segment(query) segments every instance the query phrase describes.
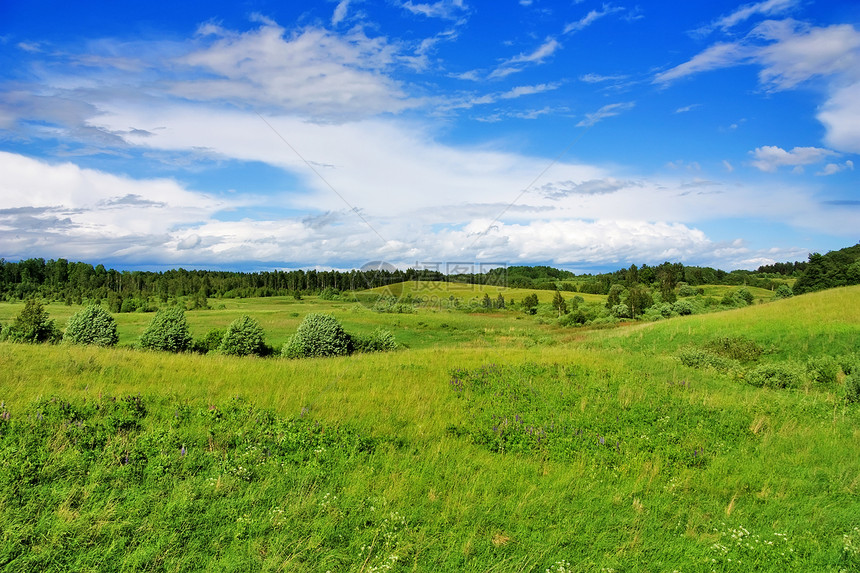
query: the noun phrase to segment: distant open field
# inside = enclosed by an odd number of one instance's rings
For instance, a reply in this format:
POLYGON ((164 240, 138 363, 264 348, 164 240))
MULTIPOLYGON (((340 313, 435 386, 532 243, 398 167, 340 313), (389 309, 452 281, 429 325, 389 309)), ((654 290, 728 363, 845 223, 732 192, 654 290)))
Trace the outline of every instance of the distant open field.
MULTIPOLYGON (((847 287, 729 311, 596 330, 568 327, 517 311, 470 313, 428 306, 409 314, 378 313, 354 301, 282 298, 209 300, 214 310, 186 312, 195 337, 247 313, 261 323, 272 346, 285 342, 307 312, 330 312, 352 333, 387 327, 405 346, 395 352, 300 360, 144 352, 130 348, 153 314, 118 314, 121 348, 0 344, 0 454, 6 462, 0 472, 0 568, 10 571, 233 570, 302 571, 857 571, 860 564, 860 404, 846 402, 846 370, 860 358, 860 287, 847 287), (752 385, 771 367, 794 377, 787 388, 752 385), (837 364, 833 377, 817 377, 810 365, 837 364)), ((61 326, 77 308, 51 303, 47 310, 61 326)), ((23 305, 0 302, 0 323, 8 324, 23 305)), ((468 285, 450 285, 444 296, 482 297, 468 285)), ((486 290, 519 300, 530 291, 486 290)), ((545 303, 552 291, 536 291, 545 303)))

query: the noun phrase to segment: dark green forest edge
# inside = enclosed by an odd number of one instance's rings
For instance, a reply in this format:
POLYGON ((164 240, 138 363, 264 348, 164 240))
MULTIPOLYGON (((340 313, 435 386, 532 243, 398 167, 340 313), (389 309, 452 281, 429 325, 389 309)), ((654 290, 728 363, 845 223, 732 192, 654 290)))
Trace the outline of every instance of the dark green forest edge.
POLYGON ((860 283, 860 244, 824 254, 812 253, 807 262, 788 262, 758 267, 756 271, 737 270, 729 271, 666 262, 658 266, 636 265, 610 273, 580 275, 546 266, 513 266, 494 269, 482 274, 446 274, 426 269, 354 271, 349 272, 304 270, 249 273, 176 269, 163 272, 119 271, 82 262, 36 258, 13 262, 0 259, 0 295, 5 300, 22 300, 33 296, 79 304, 86 299, 97 299, 109 302, 112 312, 128 312, 147 307, 149 302, 165 302, 174 297, 233 298, 318 294, 328 291, 358 291, 406 281, 443 281, 608 295, 614 285, 629 287, 640 285, 660 291, 668 302, 678 285, 744 285, 774 290, 787 283, 787 279, 796 279, 791 291, 797 294, 860 283))

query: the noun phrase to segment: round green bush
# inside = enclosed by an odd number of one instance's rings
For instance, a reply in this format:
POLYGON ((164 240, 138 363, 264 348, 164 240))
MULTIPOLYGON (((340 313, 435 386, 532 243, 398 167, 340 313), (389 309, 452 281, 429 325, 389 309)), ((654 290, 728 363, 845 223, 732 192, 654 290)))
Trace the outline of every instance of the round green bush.
POLYGON ((232 322, 228 327, 221 340, 218 351, 223 354, 236 356, 263 355, 266 349, 263 330, 255 320, 244 314, 232 322))
POLYGON ((140 338, 140 348, 176 352, 183 352, 191 348, 192 338, 185 317, 183 308, 177 306, 171 308, 159 310, 153 318, 149 325, 140 338))
POLYGON ((90 305, 74 314, 69 320, 63 337, 63 341, 78 344, 88 344, 102 346, 114 346, 118 341, 117 324, 109 312, 100 306, 90 305))
POLYGON ((381 328, 377 328, 368 337, 353 337, 353 345, 355 349, 360 352, 381 352, 395 350, 397 347, 397 343, 393 334, 389 331, 381 328))
POLYGON ((347 355, 350 351, 351 339, 337 319, 330 315, 318 313, 309 313, 304 319, 295 333, 282 348, 282 355, 291 358, 347 355))

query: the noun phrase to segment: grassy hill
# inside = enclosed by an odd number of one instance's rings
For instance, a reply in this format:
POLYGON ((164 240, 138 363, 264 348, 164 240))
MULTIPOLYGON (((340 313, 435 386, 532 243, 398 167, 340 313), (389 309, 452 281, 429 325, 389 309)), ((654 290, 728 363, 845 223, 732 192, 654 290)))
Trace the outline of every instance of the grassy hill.
MULTIPOLYGON (((857 358, 860 335, 860 287, 846 287, 737 310, 599 331, 563 328, 511 313, 468 314, 421 308, 415 314, 382 314, 347 301, 256 299, 226 300, 224 309, 187 313, 196 336, 248 312, 278 341, 290 334, 307 311, 329 310, 352 332, 386 326, 410 347, 393 353, 295 361, 149 353, 134 350, 0 344, 0 458, 0 569, 11 571, 215 570, 334 571, 856 571, 860 563, 860 407, 844 400, 844 369, 857 358), (780 388, 778 373, 789 375, 789 387, 780 388)), ((144 328, 150 315, 116 315, 125 341, 144 328)), ((50 305, 49 311, 61 324, 76 308, 50 305)), ((17 306, 3 303, 0 318, 15 316, 17 306)))

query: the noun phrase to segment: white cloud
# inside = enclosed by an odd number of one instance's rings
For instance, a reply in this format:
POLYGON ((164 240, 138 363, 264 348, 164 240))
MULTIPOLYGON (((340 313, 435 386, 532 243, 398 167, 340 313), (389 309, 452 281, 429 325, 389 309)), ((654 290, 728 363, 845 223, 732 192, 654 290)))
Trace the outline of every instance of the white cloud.
POLYGON ((715 28, 719 28, 725 31, 743 22, 756 15, 770 16, 783 13, 797 6, 799 0, 766 0, 757 3, 747 4, 742 6, 730 14, 722 17, 717 20, 709 27, 701 31, 709 31, 715 28))
POLYGON ((197 101, 227 101, 298 113, 320 119, 343 119, 399 111, 419 104, 408 99, 401 86, 383 72, 397 62, 398 50, 383 38, 368 38, 362 30, 354 29, 343 35, 336 35, 319 28, 306 28, 287 37, 284 29, 274 24, 265 24, 258 29, 243 33, 238 33, 207 27, 202 48, 176 59, 177 63, 187 66, 190 71, 203 71, 198 78, 178 80, 169 89, 172 94, 197 101))
POLYGON ((777 22, 770 21, 760 24, 753 32, 753 36, 758 36, 771 43, 757 49, 755 58, 764 67, 759 75, 762 84, 773 89, 789 89, 816 76, 832 76, 847 73, 860 79, 860 33, 850 25, 834 25, 822 28, 812 27, 790 20, 777 22))
POLYGON ((851 160, 847 160, 847 161, 841 164, 833 163, 829 163, 820 171, 816 173, 816 175, 823 176, 833 175, 842 171, 849 170, 854 171, 854 165, 851 160))
MULTIPOLYGON (((830 146, 841 151, 860 153, 860 57, 860 32, 853 25, 843 24, 818 27, 788 19, 780 21, 765 21, 758 25, 744 38, 735 42, 714 44, 684 63, 655 75, 653 82, 665 85, 682 78, 703 72, 745 64, 760 65, 759 79, 762 86, 771 91, 793 89, 808 82, 818 81, 824 92, 824 102, 817 116, 827 129, 825 140, 830 146)), ((764 2, 753 6, 763 7, 770 4, 764 2)))
POLYGON ((727 172, 731 173, 735 170, 734 169, 733 165, 728 161, 723 159, 722 163, 727 172))
POLYGON ((802 172, 802 166, 818 163, 831 156, 839 155, 835 152, 827 149, 812 147, 796 147, 789 151, 783 149, 777 146, 762 146, 749 153, 754 157, 752 165, 764 172, 774 172, 781 166, 792 166, 802 172))
POLYGON ((502 99, 513 99, 521 97, 525 95, 531 95, 553 90, 558 89, 560 84, 556 83, 546 83, 527 86, 517 86, 506 92, 502 93, 499 97, 502 99))
POLYGON ((555 53, 562 46, 557 40, 551 37, 547 37, 543 44, 530 53, 522 53, 514 57, 507 60, 491 73, 488 77, 491 79, 502 78, 514 73, 521 71, 526 65, 533 64, 540 64, 555 53))
POLYGON ((635 107, 635 102, 624 102, 605 105, 595 112, 586 114, 585 119, 581 120, 577 125, 577 127, 590 127, 602 120, 606 118, 616 116, 635 107))
POLYGON ((656 75, 653 83, 668 83, 687 76, 694 74, 732 66, 742 63, 750 57, 750 50, 739 43, 717 43, 698 54, 688 61, 656 75))
POLYGON ((346 18, 348 10, 350 0, 340 0, 335 9, 332 16, 331 23, 332 26, 336 26, 346 18))
POLYGON ((622 80, 627 79, 628 76, 624 75, 602 75, 591 73, 580 76, 580 80, 587 83, 600 83, 610 81, 618 81, 622 80))
POLYGON ((401 6, 409 12, 429 17, 447 19, 459 19, 468 8, 463 0, 440 0, 436 2, 426 3, 415 3, 411 0, 402 3, 401 6))
POLYGON ((817 119, 823 123, 827 129, 825 140, 830 146, 843 151, 853 153, 860 153, 860 81, 846 86, 836 88, 818 114, 817 119))
POLYGON ((580 31, 592 24, 599 19, 605 16, 625 10, 624 8, 610 5, 611 4, 604 4, 601 10, 591 10, 584 17, 577 21, 569 23, 564 28, 563 33, 567 34, 580 31))
POLYGON ((691 105, 684 106, 677 109, 676 109, 674 113, 678 114, 682 113, 686 113, 691 111, 696 108, 701 106, 701 104, 689 104, 691 105))

